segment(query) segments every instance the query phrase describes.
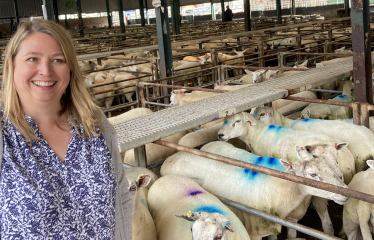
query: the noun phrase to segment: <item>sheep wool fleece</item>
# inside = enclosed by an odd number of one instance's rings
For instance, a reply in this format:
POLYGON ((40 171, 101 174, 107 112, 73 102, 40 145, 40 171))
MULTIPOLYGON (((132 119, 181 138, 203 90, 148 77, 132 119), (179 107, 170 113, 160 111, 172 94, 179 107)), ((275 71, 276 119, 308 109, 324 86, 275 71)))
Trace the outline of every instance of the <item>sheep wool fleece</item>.
MULTIPOLYGON (((104 130, 102 133, 111 154, 113 161, 113 166, 114 172, 116 179, 117 185, 117 189, 115 207, 115 240, 127 240, 132 239, 132 222, 133 204, 131 196, 128 190, 129 185, 127 180, 125 176, 124 168, 122 162, 118 149, 117 134, 113 126, 109 122, 104 114, 102 113, 104 130)), ((3 134, 0 130, 0 170, 3 158, 3 134)))

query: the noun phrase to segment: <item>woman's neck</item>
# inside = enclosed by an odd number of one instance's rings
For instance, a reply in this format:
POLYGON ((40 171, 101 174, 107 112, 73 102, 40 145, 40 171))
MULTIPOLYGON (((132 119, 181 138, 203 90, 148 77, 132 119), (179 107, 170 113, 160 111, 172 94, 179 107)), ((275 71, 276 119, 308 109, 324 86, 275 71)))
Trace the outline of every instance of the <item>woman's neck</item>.
POLYGON ((52 105, 48 103, 49 104, 41 104, 37 106, 33 105, 34 106, 26 105, 22 105, 22 109, 23 113, 29 116, 33 119, 38 123, 38 125, 42 123, 58 123, 60 119, 61 115, 61 111, 63 110, 63 106, 60 103, 52 105))

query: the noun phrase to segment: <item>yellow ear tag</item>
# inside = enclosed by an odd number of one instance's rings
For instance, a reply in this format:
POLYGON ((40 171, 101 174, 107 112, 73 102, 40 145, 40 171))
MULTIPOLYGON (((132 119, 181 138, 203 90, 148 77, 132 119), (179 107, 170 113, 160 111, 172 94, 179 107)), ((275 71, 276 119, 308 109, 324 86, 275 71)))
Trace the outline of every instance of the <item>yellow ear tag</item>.
POLYGON ((190 218, 192 215, 192 213, 190 209, 187 213, 187 217, 190 218))
POLYGON ((140 174, 138 177, 138 179, 143 179, 144 177, 145 176, 141 176, 144 174, 140 174))

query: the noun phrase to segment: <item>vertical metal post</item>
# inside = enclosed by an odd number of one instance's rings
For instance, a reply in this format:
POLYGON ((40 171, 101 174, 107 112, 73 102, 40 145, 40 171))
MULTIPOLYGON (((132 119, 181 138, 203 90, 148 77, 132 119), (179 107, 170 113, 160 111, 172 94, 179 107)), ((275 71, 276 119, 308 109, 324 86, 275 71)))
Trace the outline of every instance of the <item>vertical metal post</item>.
MULTIPOLYGON (((160 63, 159 67, 161 75, 161 78, 166 78, 168 75, 172 77, 172 55, 169 23, 167 3, 167 0, 161 0, 161 5, 164 11, 163 13, 160 7, 155 9, 156 15, 156 22, 158 42, 159 47, 160 63)), ((168 94, 167 88, 163 88, 163 94, 164 96, 168 94)), ((164 100, 166 104, 170 101, 167 97, 164 100)), ((171 79, 166 82, 168 84, 172 84, 171 79)))
POLYGON ((177 35, 177 20, 176 13, 177 15, 175 7, 176 4, 174 0, 170 0, 169 2, 171 11, 172 25, 172 29, 173 35, 177 35))
POLYGON ((57 0, 53 0, 53 4, 54 16, 54 21, 57 23, 59 23, 59 14, 57 0))
POLYGON ((346 17, 349 17, 349 0, 344 0, 345 14, 346 17))
POLYGON ((291 15, 296 15, 295 0, 291 0, 291 15))
POLYGON ((121 33, 125 33, 125 27, 124 20, 123 9, 122 0, 117 0, 118 9, 119 13, 119 18, 121 33))
POLYGON ((106 0, 106 8, 107 12, 108 26, 110 30, 112 27, 112 21, 110 9, 109 0, 106 0))
POLYGON ((43 0, 43 4, 46 10, 47 14, 47 19, 51 21, 54 21, 54 17, 53 12, 54 14, 53 1, 51 0, 43 0))
POLYGON ((17 24, 19 24, 19 14, 17 0, 14 0, 14 5, 16 17, 17 24))
POLYGON ((69 25, 68 26, 68 21, 67 14, 65 14, 65 28, 67 29, 69 25))
POLYGON ((212 19, 210 20, 216 20, 215 11, 214 7, 213 0, 210 0, 211 9, 211 13, 212 19))
MULTIPOLYGON (((213 68, 219 66, 218 65, 218 62, 217 53, 216 49, 211 49, 211 58, 212 66, 213 68)), ((214 69, 213 70, 212 73, 212 80, 214 83, 218 80, 217 73, 218 70, 214 69)))
POLYGON ((245 31, 251 31, 251 19, 250 4, 250 0, 244 0, 244 15, 245 27, 245 31))
POLYGON ((78 12, 79 26, 78 24, 79 28, 80 36, 84 37, 84 27, 83 22, 82 15, 81 0, 77 0, 76 2, 77 12, 78 12))
POLYGON ((221 0, 221 8, 222 18, 222 22, 225 22, 226 21, 225 16, 225 11, 224 0, 221 0))
MULTIPOLYGON (((370 28, 369 24, 370 16, 369 0, 352 0, 351 17, 352 35, 353 57, 353 77, 355 85, 355 101, 360 102, 367 102, 373 104, 372 88, 371 51, 371 43, 370 28)), ((368 120, 366 121, 361 119, 361 123, 367 124, 368 120)), ((358 119, 354 119, 354 121, 358 119)))
MULTIPOLYGON (((263 57, 264 55, 264 46, 263 42, 264 44, 263 40, 261 41, 259 41, 258 44, 258 57, 263 57)), ((259 60, 259 67, 263 67, 265 66, 264 63, 264 59, 262 58, 260 59, 259 60)))
POLYGON ((146 14, 147 23, 149 26, 150 22, 149 18, 148 5, 148 0, 145 0, 145 4, 146 14))
POLYGON ((145 24, 144 9, 143 0, 138 0, 139 4, 139 7, 141 19, 141 26, 143 26, 144 28, 145 24))
POLYGON ((146 152, 145 145, 143 145, 134 149, 135 162, 135 166, 138 167, 142 167, 146 168, 147 167, 146 158, 146 152))
MULTIPOLYGON (((178 23, 178 29, 180 29, 182 19, 181 17, 180 4, 180 0, 176 0, 176 5, 177 3, 176 7, 177 11, 178 23)), ((179 32, 180 35, 180 30, 178 30, 179 32)))
POLYGON ((282 24, 282 20, 281 5, 281 0, 276 0, 276 4, 277 20, 277 24, 282 24))

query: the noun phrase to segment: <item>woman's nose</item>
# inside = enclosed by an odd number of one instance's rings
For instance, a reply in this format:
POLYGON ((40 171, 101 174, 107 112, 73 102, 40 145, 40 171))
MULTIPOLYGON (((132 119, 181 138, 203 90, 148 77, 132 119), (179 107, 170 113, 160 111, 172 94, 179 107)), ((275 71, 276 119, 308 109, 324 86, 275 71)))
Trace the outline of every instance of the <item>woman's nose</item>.
POLYGON ((49 76, 53 74, 53 70, 52 65, 49 61, 41 61, 38 66, 39 73, 40 75, 49 76))

